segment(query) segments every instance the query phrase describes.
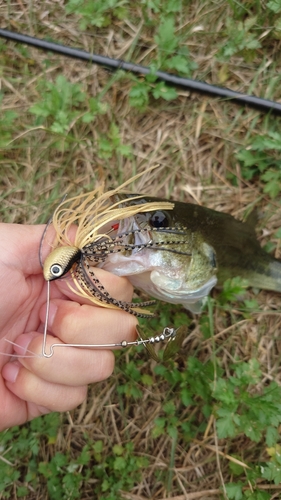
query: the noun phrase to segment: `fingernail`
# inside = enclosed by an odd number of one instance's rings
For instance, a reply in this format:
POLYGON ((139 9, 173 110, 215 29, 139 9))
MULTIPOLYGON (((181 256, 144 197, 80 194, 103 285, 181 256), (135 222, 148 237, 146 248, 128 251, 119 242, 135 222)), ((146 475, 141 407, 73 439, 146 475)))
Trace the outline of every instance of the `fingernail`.
POLYGON ((45 415, 51 412, 51 410, 43 406, 38 405, 37 408, 40 412, 41 415, 45 415))
POLYGON ((29 333, 27 334, 23 334, 19 336, 13 346, 15 352, 19 355, 24 356, 28 350, 29 345, 31 342, 38 334, 34 333, 35 334, 29 333))
POLYGON ((2 375, 5 380, 9 382, 14 383, 16 380, 19 372, 20 366, 21 366, 19 362, 15 361, 16 362, 9 362, 3 367, 2 371, 2 375))
POLYGON ((52 326, 57 312, 58 307, 53 303, 51 302, 49 306, 49 310, 48 325, 51 326, 52 326))

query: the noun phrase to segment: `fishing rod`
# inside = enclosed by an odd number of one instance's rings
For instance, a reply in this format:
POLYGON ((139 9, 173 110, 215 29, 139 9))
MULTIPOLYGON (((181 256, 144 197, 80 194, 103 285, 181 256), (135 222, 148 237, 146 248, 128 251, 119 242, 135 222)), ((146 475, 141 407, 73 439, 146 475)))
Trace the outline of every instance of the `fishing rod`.
MULTIPOLYGON (((44 40, 4 29, 0 29, 0 37, 29 45, 45 51, 49 51, 73 58, 90 62, 115 71, 121 69, 121 70, 142 76, 152 74, 151 68, 122 60, 94 54, 83 50, 44 40)), ((239 105, 246 106, 257 109, 263 112, 270 112, 271 114, 281 116, 281 103, 237 92, 224 87, 219 87, 197 80, 181 77, 177 75, 157 70, 153 74, 158 81, 162 81, 171 86, 215 97, 223 98, 230 100, 239 105)))

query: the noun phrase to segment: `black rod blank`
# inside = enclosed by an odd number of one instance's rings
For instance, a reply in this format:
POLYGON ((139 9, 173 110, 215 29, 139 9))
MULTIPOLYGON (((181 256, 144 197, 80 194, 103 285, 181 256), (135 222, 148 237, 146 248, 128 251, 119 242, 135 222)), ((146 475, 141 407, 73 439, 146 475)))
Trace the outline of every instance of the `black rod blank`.
MULTIPOLYGON (((246 105, 264 112, 270 112, 275 115, 281 115, 281 103, 233 91, 223 87, 219 87, 200 81, 182 77, 162 71, 155 71, 154 74, 157 80, 167 83, 168 85, 216 97, 224 98, 232 101, 240 105, 246 105)), ((56 53, 69 57, 91 62, 98 65, 115 70, 121 69, 124 71, 133 73, 139 75, 146 75, 151 74, 150 68, 125 61, 89 53, 89 52, 55 43, 3 29, 0 29, 0 37, 29 45, 46 51, 50 51, 56 53)))

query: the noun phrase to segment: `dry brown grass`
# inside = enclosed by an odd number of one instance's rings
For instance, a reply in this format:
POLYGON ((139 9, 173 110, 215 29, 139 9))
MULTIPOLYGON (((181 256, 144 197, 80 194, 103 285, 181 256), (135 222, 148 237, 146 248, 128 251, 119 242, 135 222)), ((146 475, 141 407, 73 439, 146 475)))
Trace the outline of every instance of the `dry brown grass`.
MULTIPOLYGON (((9 143, 0 155, 0 182, 2 194, 2 219, 9 222, 32 223, 45 221, 55 205, 65 192, 73 194, 90 189, 101 180, 105 180, 107 186, 115 186, 151 165, 159 163, 159 168, 136 181, 133 190, 172 199, 200 204, 229 213, 241 219, 255 206, 262 215, 257 230, 260 241, 278 243, 274 234, 280 227, 280 200, 271 200, 263 193, 258 177, 249 183, 243 178, 233 153, 245 144, 250 134, 263 133, 274 118, 266 118, 261 113, 209 98, 180 91, 178 99, 170 102, 151 100, 144 112, 129 106, 128 94, 131 86, 131 78, 116 79, 106 70, 77 61, 45 53, 29 48, 27 53, 18 45, 7 43, 0 53, 0 89, 4 94, 2 112, 12 110, 18 113, 9 143), (44 125, 36 125, 29 108, 41 97, 40 83, 45 80, 54 82, 56 77, 62 74, 72 83, 80 83, 89 96, 96 96, 108 86, 102 100, 107 106, 107 112, 88 125, 74 119, 67 131, 76 139, 57 150, 54 145, 58 137, 44 125), (98 158, 98 143, 102 134, 107 135, 112 121, 118 126, 122 142, 132 146, 132 156, 128 159, 115 151, 110 159, 98 158), (231 182, 231 174, 237 175, 237 186, 231 182)), ((155 364, 143 353, 136 356, 138 369, 151 375, 155 383, 150 387, 143 386, 141 403, 132 397, 118 395, 117 388, 130 380, 120 367, 109 381, 90 388, 88 400, 78 409, 65 415, 55 445, 41 443, 40 459, 47 461, 57 452, 70 451, 72 456, 84 446, 84 433, 89 434, 93 442, 102 439, 109 454, 113 444, 134 443, 134 454, 150 458, 150 465, 132 491, 122 493, 122 498, 130 500, 212 500, 225 497, 223 483, 235 480, 229 472, 229 462, 237 460, 244 467, 268 459, 265 444, 255 444, 243 435, 233 440, 218 440, 213 416, 208 420, 204 433, 187 443, 179 439, 171 466, 172 442, 169 435, 152 438, 153 421, 163 414, 162 406, 168 395, 181 410, 181 421, 189 421, 193 415, 200 426, 205 419, 201 409, 183 408, 177 396, 173 398, 168 385, 151 371, 155 364), (172 473, 172 486, 169 492, 166 488, 165 478, 172 473)), ((145 28, 141 6, 130 5, 131 18, 121 21, 114 20, 107 28, 93 28, 81 34, 75 15, 65 15, 63 2, 53 0, 37 2, 18 0, 13 2, 0 1, 0 26, 43 38, 49 36, 67 45, 75 46, 116 58, 128 58, 142 64, 148 64, 155 52, 154 27, 145 28)), ((215 58, 228 10, 225 2, 197 2, 185 7, 181 26, 190 25, 189 50, 198 67, 195 77, 244 92, 254 89, 256 95, 280 99, 280 40, 271 38, 261 30, 260 37, 267 40, 251 64, 236 56, 229 64, 221 63, 215 58)), ((191 333, 175 367, 182 371, 188 355, 196 355, 204 364, 217 353, 225 373, 230 373, 230 364, 237 358, 246 361, 254 357, 260 361, 264 386, 273 379, 281 383, 280 364, 280 296, 272 292, 248 293, 249 298, 255 297, 260 307, 247 318, 232 323, 230 313, 216 309, 214 316, 214 339, 203 340, 198 317, 193 318, 191 333)), ((93 498, 94 477, 82 486, 81 499, 93 498)), ((271 492, 271 500, 280 498, 280 486, 263 483, 258 488, 271 492)), ((27 496, 28 500, 49 498, 45 484, 27 496)), ((276 246, 276 257, 280 257, 280 247, 276 246)), ((132 360, 128 353, 121 360, 132 360)))

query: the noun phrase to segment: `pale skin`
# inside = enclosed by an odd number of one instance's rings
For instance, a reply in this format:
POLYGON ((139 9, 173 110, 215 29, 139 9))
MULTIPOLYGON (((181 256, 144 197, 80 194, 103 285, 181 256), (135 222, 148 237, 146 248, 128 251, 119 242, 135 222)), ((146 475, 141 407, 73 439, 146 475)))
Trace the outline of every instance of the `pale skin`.
MULTIPOLYGON (((9 224, 0 224, 0 373, 0 430, 20 424, 49 412, 71 410, 83 402, 87 395, 88 384, 103 380, 111 375, 114 367, 114 353, 108 349, 99 349, 57 348, 51 358, 41 357, 43 331, 46 307, 46 285, 38 257, 38 250, 44 226, 33 226, 9 224), (30 355, 30 351, 39 356, 11 358, 2 354, 15 353, 19 355, 30 355), (5 339, 15 342, 18 346, 11 346, 5 339)), ((75 295, 68 287, 65 279, 53 281, 51 285, 50 315, 48 325, 48 334, 47 350, 52 343, 68 343, 99 344, 119 342, 123 340, 131 341, 135 339, 137 319, 123 310, 108 309, 88 304, 86 300, 75 295)), ((131 284, 124 278, 117 277, 100 269, 96 269, 96 275, 110 294, 121 301, 131 301, 133 292, 131 284)))

